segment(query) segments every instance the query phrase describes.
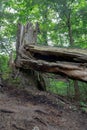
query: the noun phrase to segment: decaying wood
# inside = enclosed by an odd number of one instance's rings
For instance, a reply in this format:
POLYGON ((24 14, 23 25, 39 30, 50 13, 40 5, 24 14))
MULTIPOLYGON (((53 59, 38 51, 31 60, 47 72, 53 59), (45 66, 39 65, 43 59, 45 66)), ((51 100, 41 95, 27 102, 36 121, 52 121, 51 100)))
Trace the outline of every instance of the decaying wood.
MULTIPOLYGON (((19 23, 18 26, 17 40, 16 47, 16 60, 15 58, 16 67, 19 68, 20 71, 20 61, 23 56, 25 60, 26 59, 28 58, 29 59, 33 58, 31 53, 29 52, 28 51, 28 55, 27 57, 26 50, 24 47, 26 45, 36 45, 37 43, 37 34, 40 33, 39 25, 37 22, 35 26, 31 23, 30 22, 25 25, 23 25, 19 23)), ((24 84, 26 85, 23 86, 26 86, 27 83, 25 83, 24 78, 25 80, 26 76, 24 76, 24 72, 25 73, 27 74, 27 79, 31 79, 29 78, 32 77, 33 79, 33 81, 36 87, 40 90, 45 90, 45 83, 43 75, 41 73, 37 72, 34 70, 27 69, 29 70, 26 72, 24 67, 23 69, 22 67, 21 72, 19 71, 20 74, 18 75, 21 75, 22 81, 20 81, 24 84), (33 74, 33 78, 32 76, 33 74)), ((30 80, 28 81, 29 85, 31 81, 30 80)), ((33 87, 33 84, 32 85, 33 87)))
POLYGON ((39 26, 37 22, 36 25, 36 27, 34 27, 32 23, 28 22, 30 23, 28 23, 25 25, 23 25, 19 23, 18 24, 17 38, 16 47, 16 52, 17 56, 16 59, 21 57, 19 55, 20 53, 26 57, 26 54, 20 52, 25 50, 23 50, 23 46, 26 44, 31 45, 35 45, 37 42, 37 35, 39 30, 39 26))
MULTIPOLYGON (((31 30, 29 30, 30 28, 30 27, 27 28, 29 31, 27 31, 27 33, 24 37, 23 36, 24 40, 23 39, 21 44, 20 42, 20 47, 18 49, 18 56, 21 57, 17 59, 15 63, 16 63, 16 67, 26 69, 30 69, 42 72, 52 73, 64 76, 66 76, 73 79, 80 80, 86 82, 87 82, 87 50, 85 49, 77 49, 63 48, 51 47, 37 46, 36 43, 36 39, 35 41, 33 37, 35 37, 32 32, 34 32, 32 26, 31 26, 31 30), (28 37, 27 40, 27 42, 25 42, 26 37, 28 37)), ((37 38, 37 33, 36 36, 37 38)))

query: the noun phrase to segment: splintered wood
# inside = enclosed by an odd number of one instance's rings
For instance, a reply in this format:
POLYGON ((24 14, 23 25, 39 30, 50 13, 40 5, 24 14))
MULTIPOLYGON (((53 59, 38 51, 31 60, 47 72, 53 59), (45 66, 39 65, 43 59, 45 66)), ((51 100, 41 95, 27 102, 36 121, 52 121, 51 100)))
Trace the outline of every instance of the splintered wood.
POLYGON ((59 75, 66 76, 72 79, 80 80, 86 82, 87 82, 87 49, 78 49, 62 48, 52 47, 42 46, 38 46, 36 45, 38 29, 37 30, 37 25, 36 25, 35 29, 31 23, 29 23, 25 26, 24 26, 20 24, 18 29, 19 35, 18 33, 17 48, 17 57, 21 57, 20 58, 16 58, 16 63, 15 61, 16 67, 26 69, 30 69, 38 71, 45 73, 45 72, 50 73, 58 74, 59 75))

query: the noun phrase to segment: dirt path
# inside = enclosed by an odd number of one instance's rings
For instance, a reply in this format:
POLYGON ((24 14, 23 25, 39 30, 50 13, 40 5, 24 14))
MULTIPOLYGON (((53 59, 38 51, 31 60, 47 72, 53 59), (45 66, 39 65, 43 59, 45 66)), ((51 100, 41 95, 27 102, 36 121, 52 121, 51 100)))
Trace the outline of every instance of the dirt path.
POLYGON ((0 130, 87 130, 87 115, 76 110, 71 109, 70 104, 66 103, 65 103, 59 99, 54 95, 44 92, 37 92, 34 94, 28 92, 24 90, 15 89, 11 87, 6 87, 4 90, 4 92, 0 92, 0 130))

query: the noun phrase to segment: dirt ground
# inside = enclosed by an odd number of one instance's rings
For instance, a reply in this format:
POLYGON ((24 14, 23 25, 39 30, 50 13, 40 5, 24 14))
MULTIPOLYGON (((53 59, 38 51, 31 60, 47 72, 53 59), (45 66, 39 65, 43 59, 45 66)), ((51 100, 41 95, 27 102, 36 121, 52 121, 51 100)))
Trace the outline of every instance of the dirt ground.
POLYGON ((83 113, 65 99, 64 100, 57 96, 57 95, 46 92, 35 91, 35 92, 29 91, 22 89, 15 88, 11 86, 5 86, 1 92, 0 93, 0 130, 87 130, 87 115, 84 113, 83 113))

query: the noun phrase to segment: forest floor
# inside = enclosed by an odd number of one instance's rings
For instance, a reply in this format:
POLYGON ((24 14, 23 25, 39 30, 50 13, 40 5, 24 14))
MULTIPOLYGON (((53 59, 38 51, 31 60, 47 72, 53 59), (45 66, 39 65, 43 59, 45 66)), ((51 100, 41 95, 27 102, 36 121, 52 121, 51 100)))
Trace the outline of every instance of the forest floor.
POLYGON ((0 130, 87 130, 87 117, 86 113, 83 113, 71 103, 64 99, 64 100, 58 96, 57 95, 46 92, 34 91, 30 92, 24 89, 14 88, 16 87, 10 86, 5 86, 7 87, 3 87, 3 89, 0 93, 0 130))

